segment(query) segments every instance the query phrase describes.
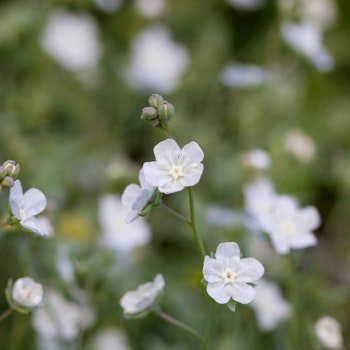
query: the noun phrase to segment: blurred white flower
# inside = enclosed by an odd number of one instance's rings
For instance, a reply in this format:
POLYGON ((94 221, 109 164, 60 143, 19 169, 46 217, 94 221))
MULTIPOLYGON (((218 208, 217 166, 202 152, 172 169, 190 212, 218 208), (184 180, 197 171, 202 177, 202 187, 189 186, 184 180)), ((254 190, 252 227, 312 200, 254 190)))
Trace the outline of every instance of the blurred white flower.
POLYGON ((130 223, 139 218, 139 214, 153 195, 156 188, 155 186, 149 184, 146 180, 144 174, 143 167, 139 173, 139 178, 140 186, 135 184, 131 184, 126 187, 121 198, 121 201, 123 205, 129 208, 129 212, 125 219, 126 223, 130 223))
POLYGON ((289 318, 291 313, 291 309, 289 303, 284 299, 280 290, 277 284, 262 279, 257 282, 256 289, 256 296, 250 305, 256 313, 257 321, 259 326, 262 331, 270 331, 274 329, 280 322, 285 320, 289 318))
POLYGON ((170 34, 167 28, 162 26, 154 26, 142 32, 133 40, 130 64, 127 70, 127 78, 131 85, 139 89, 145 88, 154 90, 163 93, 169 93, 177 88, 180 82, 181 77, 189 62, 189 56, 185 48, 175 43, 171 39, 170 34))
POLYGON ((296 200, 289 196, 280 196, 275 199, 273 208, 270 214, 263 217, 262 220, 262 225, 265 231, 269 234, 276 252, 280 254, 288 254, 291 248, 301 249, 307 247, 317 245, 317 239, 313 232, 320 224, 320 216, 316 208, 312 206, 310 206, 303 208, 299 208, 296 200))
POLYGON ((240 226, 244 222, 245 218, 244 214, 240 213, 228 208, 226 208, 220 205, 211 205, 206 209, 205 218, 208 223, 221 227, 230 228, 240 226))
POLYGON ((95 316, 91 308, 87 304, 81 305, 76 302, 67 301, 61 294, 54 290, 47 290, 45 294, 44 303, 43 307, 35 311, 33 317, 33 326, 40 337, 47 340, 54 339, 62 339, 68 342, 74 341, 80 334, 83 331, 90 327, 95 322, 95 316))
POLYGON ((303 55, 312 64, 319 70, 322 72, 330 71, 334 65, 333 58, 327 49, 322 45, 322 32, 314 23, 305 21, 300 23, 284 22, 281 28, 281 32, 282 36, 288 45, 296 51, 303 55))
POLYGON ((159 274, 154 278, 153 282, 148 282, 141 285, 134 291, 129 291, 124 294, 120 300, 120 304, 123 309, 124 314, 129 315, 136 315, 152 309, 158 297, 164 289, 165 283, 163 276, 159 274))
POLYGON ((159 16, 163 14, 165 10, 165 1, 163 0, 136 0, 136 4, 135 4, 137 9, 142 15, 146 17, 153 18, 159 16))
POLYGON ((42 212, 46 208, 47 202, 45 195, 39 190, 35 188, 31 188, 23 194, 22 186, 20 180, 16 180, 13 187, 10 189, 9 198, 9 202, 11 211, 14 217, 19 220, 20 224, 23 228, 42 236, 48 236, 50 233, 46 224, 41 221, 37 218, 35 216, 42 212))
POLYGON ((315 156, 316 152, 316 146, 314 141, 306 134, 302 131, 297 129, 292 129, 294 130, 289 131, 284 139, 284 143, 285 149, 300 160, 304 162, 308 162, 312 161, 315 156))
POLYGON ((131 349, 128 343, 127 336, 122 330, 114 328, 107 328, 99 331, 93 338, 91 350, 129 350, 131 349))
POLYGON ((343 345, 343 339, 342 335, 341 326, 338 321, 333 318, 334 317, 326 316, 321 318, 316 322, 315 327, 315 332, 318 339, 322 345, 328 349, 341 349, 343 345))
POLYGON ((263 0, 227 0, 228 3, 234 7, 239 9, 252 10, 259 8, 264 2, 263 0))
POLYGON ((68 247, 65 245, 61 244, 57 246, 56 266, 57 272, 58 272, 62 280, 68 284, 72 283, 74 280, 74 275, 75 271, 74 266, 68 255, 68 247))
POLYGON ((207 292, 218 304, 225 304, 229 302, 231 298, 239 303, 246 304, 251 302, 254 298, 256 294, 255 288, 249 284, 260 279, 264 273, 264 268, 260 262, 253 258, 240 258, 240 250, 238 245, 234 242, 220 243, 215 254, 215 259, 205 255, 203 270, 204 279, 208 282, 207 287, 207 292))
POLYGON ((252 150, 245 152, 242 156, 242 160, 244 165, 252 168, 258 170, 265 170, 269 168, 271 161, 269 154, 265 151, 261 149, 252 149, 252 150))
POLYGON ((154 186, 158 187, 159 191, 163 193, 168 194, 180 191, 185 187, 193 186, 198 183, 202 174, 204 166, 201 162, 204 158, 204 154, 199 145, 193 141, 187 144, 181 149, 173 139, 167 139, 154 146, 154 153, 157 161, 143 163, 143 167, 146 180, 154 186))
POLYGON ((269 81, 270 77, 269 72, 265 69, 259 66, 251 64, 242 64, 234 63, 226 66, 222 69, 219 75, 219 80, 225 85, 230 87, 239 88, 251 88, 258 87, 264 84, 269 81))
POLYGON ((120 9, 123 3, 123 1, 121 0, 93 0, 93 1, 100 10, 106 13, 111 13, 115 12, 120 9))
POLYGON ((304 20, 312 22, 321 29, 325 29, 331 26, 335 22, 337 15, 337 6, 335 0, 303 0, 301 4, 301 16, 304 20))
POLYGON ((43 296, 43 287, 40 283, 36 283, 32 278, 28 277, 24 277, 16 280, 13 286, 12 293, 12 298, 14 302, 20 306, 28 307, 32 308, 38 306, 42 302, 43 296))
POLYGON ((133 250, 148 243, 151 235, 149 227, 145 219, 142 218, 129 224, 125 223, 125 217, 129 214, 130 210, 122 204, 120 197, 110 194, 101 196, 99 200, 99 221, 102 228, 102 235, 100 241, 101 245, 114 249, 118 252, 128 254, 133 250))
POLYGON ((48 17, 48 22, 42 34, 40 43, 43 50, 67 70, 78 71, 95 68, 97 65, 101 55, 101 49, 98 37, 98 28, 94 19, 86 13, 74 13, 63 10, 56 10, 48 17))

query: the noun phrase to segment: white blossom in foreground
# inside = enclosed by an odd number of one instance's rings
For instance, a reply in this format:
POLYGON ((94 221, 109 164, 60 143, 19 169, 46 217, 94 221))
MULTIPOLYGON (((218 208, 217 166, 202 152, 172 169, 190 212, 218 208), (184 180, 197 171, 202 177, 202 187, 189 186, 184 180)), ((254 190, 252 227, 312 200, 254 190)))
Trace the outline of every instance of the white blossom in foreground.
POLYGON ((320 216, 316 208, 312 206, 310 206, 303 208, 299 208, 296 200, 289 196, 279 196, 274 202, 274 206, 271 214, 263 217, 263 226, 267 233, 269 234, 276 252, 280 254, 288 254, 291 248, 301 249, 307 247, 317 245, 317 239, 313 232, 320 224, 320 216))
POLYGON ((257 321, 259 326, 262 331, 270 331, 274 329, 280 322, 289 318, 291 313, 290 305, 283 297, 279 288, 277 284, 262 279, 257 282, 256 291, 256 296, 250 305, 256 313, 257 321))
POLYGON ((28 307, 30 308, 38 306, 42 302, 43 296, 43 287, 40 283, 36 283, 32 278, 28 277, 24 277, 16 280, 13 286, 12 293, 12 298, 14 302, 20 306, 28 307))
POLYGON ((315 156, 316 152, 316 147, 315 143, 312 138, 299 129, 293 129, 288 132, 285 138, 284 143, 285 148, 289 153, 293 155, 300 160, 304 162, 308 162, 312 161, 315 156))
POLYGON ((254 169, 259 170, 265 170, 269 168, 271 161, 269 154, 265 151, 261 149, 252 149, 252 150, 245 152, 242 156, 242 158, 243 164, 254 169))
POLYGON ((215 258, 206 256, 204 260, 203 273, 205 281, 207 281, 207 292, 218 304, 225 304, 229 302, 231 298, 236 301, 242 304, 250 303, 254 298, 256 294, 255 288, 249 284, 260 279, 264 273, 264 268, 260 262, 253 258, 240 258, 240 250, 238 245, 234 242, 220 243, 215 254, 215 258))
POLYGON ((201 163, 204 157, 204 153, 196 142, 191 142, 187 144, 181 149, 173 139, 166 139, 154 147, 154 152, 156 161, 152 162, 146 162, 143 167, 146 180, 154 186, 158 187, 159 191, 163 193, 168 194, 180 191, 185 187, 194 186, 199 182, 204 167, 202 163, 201 163))
POLYGON ((124 206, 128 207, 130 211, 127 215, 125 219, 126 223, 130 223, 139 218, 139 214, 148 202, 152 197, 156 188, 156 187, 148 183, 145 178, 143 169, 141 169, 139 173, 139 178, 140 186, 135 184, 131 184, 126 187, 121 198, 121 201, 124 206))
POLYGON ((181 76, 188 65, 189 57, 186 49, 172 41, 170 34, 167 28, 162 26, 154 26, 144 31, 134 38, 132 44, 132 48, 130 64, 127 71, 127 80, 136 88, 142 88, 151 89, 163 93, 168 93, 176 89, 180 82, 181 76))
POLYGON ((329 316, 326 316, 321 318, 316 322, 315 327, 315 332, 318 339, 323 346, 328 349, 341 349, 343 345, 343 340, 341 328, 340 324, 334 318, 329 316))
POLYGON ((153 282, 148 282, 141 285, 135 290, 126 292, 122 297, 120 301, 121 306, 125 315, 137 315, 147 311, 151 310, 160 294, 164 290, 165 282, 163 277, 160 273, 154 278, 153 282))
POLYGON ((239 9, 252 10, 259 8, 263 3, 265 1, 261 0, 227 0, 228 3, 234 7, 239 9))
POLYGON ((62 66, 68 70, 79 71, 94 68, 98 63, 101 54, 101 50, 98 35, 98 28, 94 19, 86 13, 81 13, 77 14, 63 10, 56 10, 49 16, 48 21, 41 38, 41 48, 62 66))
POLYGON ((127 336, 122 330, 114 328, 107 328, 99 331, 94 337, 92 344, 91 350, 132 350, 128 343, 127 336))
POLYGON ((11 211, 14 217, 19 220, 19 223, 23 228, 42 236, 48 236, 50 233, 46 224, 44 224, 37 218, 35 216, 42 212, 46 208, 47 202, 45 195, 39 190, 35 188, 31 188, 23 194, 22 186, 20 180, 16 180, 14 186, 10 189, 9 198, 9 202, 11 211))
POLYGON ((144 245, 148 243, 151 235, 149 226, 146 221, 142 218, 129 224, 125 223, 125 217, 131 212, 128 208, 122 204, 120 197, 110 194, 101 196, 99 200, 99 221, 102 228, 102 234, 100 242, 103 246, 110 247, 120 253, 128 254, 136 248, 144 245))

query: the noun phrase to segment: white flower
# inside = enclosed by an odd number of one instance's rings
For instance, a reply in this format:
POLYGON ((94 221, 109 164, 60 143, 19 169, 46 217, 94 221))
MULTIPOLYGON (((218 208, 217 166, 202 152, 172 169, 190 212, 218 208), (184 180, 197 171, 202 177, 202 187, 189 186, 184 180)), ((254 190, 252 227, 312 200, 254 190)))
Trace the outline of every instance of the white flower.
POLYGON ((146 180, 151 184, 158 187, 159 191, 163 193, 168 194, 180 191, 185 187, 192 186, 198 183, 202 174, 204 166, 201 163, 204 157, 204 153, 196 142, 190 142, 181 149, 173 139, 166 139, 154 147, 154 153, 157 161, 152 162, 146 162, 143 167, 146 180))
POLYGON ((319 70, 323 72, 326 72, 332 69, 334 64, 333 59, 327 49, 323 47, 321 40, 322 33, 318 27, 313 22, 295 23, 287 22, 282 25, 281 32, 284 39, 289 46, 303 55, 319 70))
POLYGON ((12 291, 12 298, 19 306, 30 307, 34 307, 38 306, 41 302, 43 298, 43 287, 40 283, 36 283, 32 278, 28 277, 19 278, 14 284, 12 291))
POLYGON ((121 330, 114 328, 105 328, 107 329, 100 330, 95 336, 92 343, 93 343, 91 350, 129 350, 131 349, 128 343, 126 334, 121 330))
POLYGON ((335 22, 337 15, 337 6, 335 0, 302 0, 301 5, 301 17, 307 20, 312 22, 316 25, 321 29, 325 29, 331 26, 335 22))
POLYGON ((14 217, 18 219, 22 227, 28 230, 43 236, 48 236, 50 233, 48 229, 47 225, 41 223, 35 216, 43 211, 47 205, 47 201, 45 195, 39 190, 35 188, 31 188, 23 194, 23 191, 20 180, 16 180, 14 186, 10 189, 9 198, 9 202, 11 211, 14 217))
POLYGON ((242 157, 242 160, 244 164, 245 165, 258 170, 266 170, 270 166, 271 160, 271 159, 268 153, 261 149, 253 149, 249 151, 244 153, 242 157))
POLYGON ((150 239, 150 229, 145 219, 142 218, 129 224, 125 223, 125 218, 130 212, 128 208, 122 204, 120 197, 110 194, 101 196, 99 200, 99 221, 102 228, 101 245, 112 248, 121 253, 129 253, 136 248, 144 245, 148 243, 150 239))
POLYGON ((252 10, 259 8, 263 3, 265 1, 261 0, 227 0, 228 3, 234 7, 239 9, 252 10))
POLYGON ((321 318, 316 322, 315 327, 315 332, 318 339, 322 344, 325 347, 329 349, 338 349, 342 348, 343 344, 343 339, 340 324, 334 318, 329 316, 326 316, 321 318))
POLYGON ((159 16, 163 14, 165 10, 165 4, 164 0, 136 0, 136 7, 143 16, 151 18, 159 16))
POLYGON ((314 157, 316 152, 316 148, 315 143, 309 136, 302 131, 297 129, 292 129, 294 130, 289 131, 285 138, 284 143, 285 149, 300 160, 304 162, 311 162, 314 157))
POLYGON ((123 4, 123 1, 121 0, 93 0, 93 1, 100 10, 106 13, 111 13, 115 12, 120 9, 123 4))
POLYGON ((231 228, 240 226, 244 222, 245 218, 243 214, 222 206, 213 204, 206 209, 205 218, 208 223, 221 227, 227 228, 231 228))
POLYGON ((135 291, 129 291, 124 294, 120 301, 120 304, 123 309, 124 314, 138 314, 151 309, 154 305, 157 298, 164 289, 165 283, 163 276, 159 274, 155 277, 153 282, 148 282, 139 286, 135 291))
POLYGON ((265 69, 256 65, 250 64, 240 64, 236 63, 227 65, 222 69, 219 75, 219 79, 224 85, 235 88, 251 88, 258 87, 266 83, 270 79, 269 72, 265 69))
POLYGON ((86 13, 75 14, 64 10, 55 10, 49 17, 47 25, 41 37, 41 45, 44 51, 54 59, 61 65, 68 70, 77 71, 94 68, 98 63, 101 53, 100 44, 98 40, 98 31, 97 24, 91 16, 86 13))
POLYGON ((172 41, 168 29, 162 26, 154 26, 142 32, 133 40, 130 65, 127 71, 127 80, 136 88, 145 88, 154 90, 163 93, 168 93, 176 89, 180 82, 181 77, 188 64, 189 56, 186 50, 181 46, 172 41))
POLYGON ((42 339, 63 339, 66 341, 73 341, 79 336, 80 332, 88 328, 93 324, 95 316, 90 307, 85 304, 81 305, 76 302, 67 301, 61 294, 54 290, 47 290, 45 294, 44 303, 43 307, 35 311, 33 319, 33 326, 42 339))
POLYGON ((141 169, 139 173, 139 178, 140 186, 135 184, 131 184, 126 187, 121 198, 121 203, 130 209, 130 211, 125 219, 126 223, 130 223, 139 218, 139 214, 153 195, 156 188, 155 186, 151 185, 147 182, 145 178, 143 169, 141 169))
POLYGON ((256 294, 255 288, 249 284, 259 280, 264 273, 264 268, 260 262, 253 258, 247 258, 241 259, 239 246, 234 242, 220 243, 215 254, 215 258, 206 256, 204 260, 203 272, 204 278, 207 282, 207 292, 218 304, 225 304, 229 302, 231 298, 239 303, 246 304, 252 301, 256 294))
POLYGON ((317 245, 317 239, 312 231, 318 227, 320 223, 320 217, 316 207, 310 206, 299 209, 297 201, 293 198, 288 196, 280 196, 275 199, 274 206, 271 214, 262 218, 264 228, 270 236, 275 249, 280 254, 287 254, 291 248, 299 249, 317 245))
POLYGON ((279 288, 277 284, 269 282, 263 279, 258 281, 256 288, 256 296, 250 305, 256 313, 257 319, 258 324, 261 330, 266 331, 270 331, 274 329, 281 321, 288 319, 291 313, 290 305, 283 297, 279 288))

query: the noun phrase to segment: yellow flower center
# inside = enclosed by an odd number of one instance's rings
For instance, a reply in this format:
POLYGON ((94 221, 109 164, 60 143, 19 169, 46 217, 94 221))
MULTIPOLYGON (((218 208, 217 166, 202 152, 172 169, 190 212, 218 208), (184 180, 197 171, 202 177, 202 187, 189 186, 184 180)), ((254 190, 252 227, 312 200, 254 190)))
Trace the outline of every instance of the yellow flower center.
POLYGON ((183 169, 182 171, 182 166, 174 165, 173 164, 171 171, 170 170, 170 175, 172 176, 174 180, 178 180, 180 178, 184 176, 183 169))

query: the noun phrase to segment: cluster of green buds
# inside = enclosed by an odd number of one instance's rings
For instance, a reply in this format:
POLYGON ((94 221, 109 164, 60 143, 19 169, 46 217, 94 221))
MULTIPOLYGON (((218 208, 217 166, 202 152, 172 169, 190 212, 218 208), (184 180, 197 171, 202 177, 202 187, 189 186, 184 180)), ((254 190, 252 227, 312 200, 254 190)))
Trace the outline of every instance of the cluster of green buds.
POLYGON ((12 160, 6 160, 0 167, 0 190, 7 189, 13 187, 15 179, 17 178, 20 170, 20 165, 14 161, 12 160))
POLYGON ((150 121, 154 126, 159 128, 163 130, 168 130, 168 124, 170 120, 175 114, 175 109, 173 105, 165 100, 161 95, 157 94, 152 94, 149 98, 148 102, 149 106, 143 108, 142 110, 141 119, 144 120, 150 121))

